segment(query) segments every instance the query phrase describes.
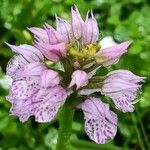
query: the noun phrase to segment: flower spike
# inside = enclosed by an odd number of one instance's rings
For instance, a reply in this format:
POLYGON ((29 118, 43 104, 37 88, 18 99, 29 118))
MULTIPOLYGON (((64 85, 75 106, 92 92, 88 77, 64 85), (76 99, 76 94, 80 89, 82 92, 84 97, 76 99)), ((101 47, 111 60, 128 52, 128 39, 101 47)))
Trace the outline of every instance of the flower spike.
POLYGON ((9 62, 6 69, 7 74, 12 78, 12 82, 7 99, 12 105, 10 112, 13 115, 17 116, 22 123, 28 120, 30 116, 34 116, 36 121, 41 123, 50 122, 55 119, 60 108, 62 107, 60 115, 62 115, 60 119, 60 130, 58 135, 62 135, 58 139, 58 145, 61 147, 56 149, 66 149, 59 143, 68 143, 69 139, 69 136, 62 136, 63 134, 70 135, 71 125, 75 108, 83 110, 85 123, 84 125, 85 131, 89 138, 98 144, 104 144, 115 137, 117 130, 117 125, 118 119, 116 114, 110 110, 109 104, 104 103, 100 98, 92 97, 96 94, 98 97, 102 94, 111 98, 116 108, 124 112, 130 112, 134 111, 135 100, 141 87, 141 84, 146 78, 135 75, 130 71, 121 69, 110 72, 104 76, 97 76, 101 71, 101 67, 107 67, 117 63, 123 54, 127 52, 127 50, 132 42, 130 41, 126 41, 119 44, 115 43, 111 37, 107 37, 100 42, 98 41, 99 33, 98 24, 91 10, 87 12, 86 21, 83 20, 77 7, 74 5, 71 9, 71 21, 64 20, 56 16, 56 29, 45 22, 43 28, 33 27, 27 29, 34 34, 34 41, 32 45, 24 44, 17 46, 6 43, 15 54, 15 55, 9 62))

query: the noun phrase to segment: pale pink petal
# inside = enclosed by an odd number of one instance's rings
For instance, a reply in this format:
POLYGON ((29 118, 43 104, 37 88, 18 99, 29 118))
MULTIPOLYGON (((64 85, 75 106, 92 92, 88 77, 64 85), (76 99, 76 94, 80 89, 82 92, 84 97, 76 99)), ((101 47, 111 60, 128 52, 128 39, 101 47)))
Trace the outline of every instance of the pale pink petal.
POLYGON ((126 91, 115 94, 108 94, 109 97, 111 97, 117 109, 121 110, 123 112, 133 112, 134 110, 134 105, 132 105, 136 102, 132 101, 137 97, 137 90, 135 89, 130 89, 126 90, 126 91))
POLYGON ((114 93, 119 92, 132 88, 138 89, 140 86, 140 85, 133 83, 131 83, 127 81, 117 78, 112 79, 114 80, 109 80, 109 78, 107 78, 103 81, 102 90, 103 91, 105 91, 105 93, 114 93))
POLYGON ((10 61, 8 64, 7 69, 7 73, 14 81, 19 79, 23 79, 25 77, 38 76, 42 75, 41 74, 46 68, 42 63, 38 62, 28 63, 22 56, 18 55, 19 56, 14 56, 10 61))
POLYGON ((70 41, 72 37, 72 33, 71 26, 67 21, 62 19, 58 17, 56 17, 57 30, 60 34, 61 32, 61 34, 66 42, 66 43, 70 42, 70 41))
POLYGON ((111 72, 107 74, 107 78, 108 76, 110 80, 118 77, 119 78, 124 79, 122 80, 130 81, 132 83, 144 82, 145 77, 141 77, 136 75, 131 72, 132 71, 126 70, 121 69, 119 70, 111 71, 111 72))
POLYGON ((51 45, 60 43, 65 42, 62 35, 51 26, 47 24, 46 23, 44 27, 48 35, 49 39, 49 44, 51 44, 51 45))
POLYGON ((13 115, 19 117, 19 119, 22 123, 23 122, 27 121, 30 116, 33 115, 32 112, 32 104, 30 99, 18 99, 18 100, 13 102, 12 105, 11 109, 10 110, 11 115, 13 115))
POLYGON ((85 122, 85 131, 91 140, 92 140, 99 144, 105 144, 109 139, 113 139, 115 137, 117 130, 117 115, 113 112, 109 110, 109 105, 104 103, 99 99, 98 98, 90 97, 82 103, 81 103, 79 107, 83 110, 84 114, 85 122))
POLYGON ((66 99, 67 95, 67 93, 65 89, 58 85, 53 87, 47 88, 45 86, 44 90, 39 84, 39 80, 35 80, 38 81, 38 82, 33 82, 33 78, 32 80, 23 80, 15 81, 8 97, 9 101, 12 103, 12 107, 10 111, 12 115, 18 116, 21 122, 23 122, 27 121, 30 116, 35 115, 35 120, 39 122, 49 122, 52 120, 53 120, 57 113, 59 108, 63 105, 66 99))
POLYGON ((99 33, 98 25, 96 20, 92 12, 92 10, 90 13, 88 12, 84 27, 83 32, 83 44, 87 44, 96 43, 98 39, 99 33))
MULTIPOLYGON (((49 47, 51 47, 51 45, 42 43, 35 43, 35 45, 34 43, 35 47, 37 47, 42 53, 46 58, 52 61, 56 62, 60 60, 61 53, 55 49, 56 50, 49 50, 49 47)), ((60 50, 66 50, 63 48, 61 49, 57 49, 60 50)))
POLYGON ((28 77, 37 76, 41 76, 41 74, 42 74, 45 69, 46 71, 46 66, 43 64, 39 62, 33 62, 35 63, 31 63, 25 66, 24 67, 22 71, 21 73, 20 71, 20 76, 28 77))
POLYGON ((123 89, 125 90, 119 91, 120 90, 113 92, 114 91, 110 92, 111 91, 107 92, 104 92, 102 89, 102 94, 103 94, 111 98, 112 98, 113 101, 117 109, 118 109, 124 112, 133 112, 134 110, 134 105, 132 104, 136 103, 134 101, 137 96, 137 91, 138 93, 139 88, 135 88, 131 87, 132 88, 123 89))
POLYGON ((34 42, 34 46, 38 49, 39 49, 42 54, 47 58, 50 60, 55 61, 60 61, 58 60, 62 57, 65 57, 66 55, 66 41, 65 41, 63 36, 51 26, 47 24, 45 24, 44 27, 44 29, 36 28, 30 28, 31 31, 36 34, 36 40, 34 42), (44 34, 42 35, 46 37, 44 37, 40 36, 40 34, 44 34))
POLYGON ((53 105, 49 103, 47 103, 46 102, 41 104, 35 108, 35 120, 38 122, 51 122, 55 117, 58 112, 58 111, 60 107, 60 105, 56 104, 57 105, 53 105))
POLYGON ((54 61, 58 61, 61 57, 65 57, 67 52, 66 49, 66 44, 64 42, 53 44, 54 45, 47 43, 43 43, 43 42, 39 40, 40 41, 35 41, 34 45, 39 49, 44 56, 50 60, 54 61))
POLYGON ((13 56, 13 58, 11 58, 7 65, 6 71, 7 75, 8 75, 13 79, 15 79, 20 76, 20 72, 22 71, 22 68, 28 64, 30 64, 20 55, 16 55, 18 56, 13 56))
POLYGON ((26 61, 30 62, 43 61, 44 59, 44 58, 41 52, 36 48, 32 46, 25 44, 23 44, 19 46, 17 46, 6 43, 12 50, 14 52, 17 54, 23 55, 22 56, 26 61))
POLYGON ((52 87, 58 85, 60 81, 59 74, 55 71, 48 69, 50 70, 46 70, 42 73, 41 80, 41 85, 40 83, 41 87, 45 88, 52 87))
POLYGON ((31 97, 39 88, 40 77, 44 70, 46 70, 46 67, 40 63, 39 62, 35 62, 22 67, 21 70, 16 73, 15 76, 16 77, 14 81, 13 79, 12 87, 11 85, 9 96, 7 97, 11 102, 11 100, 20 99, 25 99, 31 97))
POLYGON ((118 62, 121 56, 126 52, 127 52, 127 49, 132 42, 131 41, 127 41, 125 42, 124 42, 120 44, 114 45, 116 46, 106 48, 101 50, 97 53, 97 57, 98 55, 99 57, 97 60, 97 62, 102 64, 104 66, 109 66, 118 62))
POLYGON ((29 98, 36 92, 37 92, 40 86, 39 85, 39 81, 35 79, 26 78, 26 79, 23 80, 23 79, 18 80, 13 82, 9 92, 9 96, 8 94, 7 98, 9 101, 14 101, 18 99, 25 99, 29 98))
POLYGON ((77 71, 74 71, 72 75, 72 79, 70 83, 69 87, 71 87, 75 85, 76 85, 76 89, 80 89, 78 88, 85 86, 87 84, 88 80, 88 75, 85 71, 79 70, 75 70, 77 71))
POLYGON ((60 86, 54 86, 56 87, 48 88, 44 93, 44 91, 37 94, 36 96, 37 100, 34 100, 33 106, 33 110, 32 111, 35 116, 35 120, 38 122, 48 122, 52 121, 55 117, 59 109, 64 103, 67 96, 67 94, 65 90, 60 86))
POLYGON ((54 62, 58 62, 59 61, 61 57, 56 53, 54 52, 56 51, 49 51, 43 50, 43 55, 48 59, 54 62))
POLYGON ((140 77, 135 75, 131 72, 127 70, 115 70, 117 71, 113 71, 107 74, 105 80, 104 80, 102 85, 102 89, 101 93, 104 95, 108 96, 112 99, 115 104, 116 108, 124 112, 131 112, 135 109, 134 108, 133 104, 135 103, 134 100, 137 96, 138 91, 141 86, 140 84, 139 86, 139 82, 143 82, 144 81, 144 77, 140 77))
POLYGON ((32 32, 35 36, 37 39, 37 37, 44 42, 47 43, 49 42, 49 39, 47 33, 44 29, 35 27, 32 27, 27 29, 32 32))
POLYGON ((72 20, 71 25, 72 23, 72 26, 73 34, 76 39, 80 39, 82 36, 83 32, 84 22, 81 17, 80 13, 77 7, 75 6, 71 8, 72 20))
MULTIPOLYGON (((40 44, 41 44, 41 48, 43 46, 44 50, 50 52, 55 53, 59 56, 65 56, 66 54, 65 43, 60 43, 53 45, 48 44, 44 44, 44 45, 41 43, 38 43, 40 47, 40 44)), ((42 50, 42 48, 40 49, 42 50)))

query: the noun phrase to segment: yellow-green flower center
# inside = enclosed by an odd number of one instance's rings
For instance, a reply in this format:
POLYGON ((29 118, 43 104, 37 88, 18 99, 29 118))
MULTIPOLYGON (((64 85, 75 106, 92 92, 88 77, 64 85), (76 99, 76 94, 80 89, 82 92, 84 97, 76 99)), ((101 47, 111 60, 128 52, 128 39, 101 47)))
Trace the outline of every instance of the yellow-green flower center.
POLYGON ((84 62, 92 60, 95 60, 96 53, 100 50, 100 45, 98 43, 90 44, 89 44, 85 46, 81 46, 77 44, 72 44, 72 43, 68 45, 67 48, 68 53, 67 54, 73 61, 77 61, 81 63, 84 62))

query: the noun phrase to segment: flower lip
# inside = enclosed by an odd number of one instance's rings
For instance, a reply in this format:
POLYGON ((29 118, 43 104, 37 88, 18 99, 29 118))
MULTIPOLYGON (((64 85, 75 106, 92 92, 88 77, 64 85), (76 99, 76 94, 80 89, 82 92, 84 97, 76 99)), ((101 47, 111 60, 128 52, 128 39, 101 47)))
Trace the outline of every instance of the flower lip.
POLYGON ((111 72, 106 75, 106 77, 103 82, 102 89, 101 93, 104 95, 109 96, 113 101, 117 109, 118 109, 124 112, 132 112, 134 111, 134 107, 133 104, 135 103, 134 100, 137 96, 138 89, 142 86, 138 83, 143 82, 144 78, 133 74, 133 73, 127 70, 116 70, 111 72))
POLYGON ((103 144, 107 142, 107 140, 112 139, 113 139, 116 134, 117 130, 117 120, 118 122, 117 116, 116 114, 109 110, 109 105, 102 102, 100 99, 92 97, 90 97, 87 99, 82 103, 78 106, 78 108, 83 110, 85 122, 85 131, 91 140, 92 140, 99 144, 103 144))

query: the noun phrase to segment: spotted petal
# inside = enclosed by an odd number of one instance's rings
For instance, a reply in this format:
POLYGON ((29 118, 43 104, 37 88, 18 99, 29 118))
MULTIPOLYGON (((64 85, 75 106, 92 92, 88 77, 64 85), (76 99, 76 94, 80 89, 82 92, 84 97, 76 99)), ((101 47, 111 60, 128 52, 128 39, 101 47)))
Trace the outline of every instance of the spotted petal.
POLYGON ((39 81, 36 79, 27 78, 23 80, 23 79, 18 80, 13 82, 11 87, 10 89, 9 96, 8 94, 7 98, 9 101, 14 101, 18 99, 26 99, 31 97, 39 88, 39 81))
POLYGON ((20 76, 20 72, 21 72, 23 67, 27 65, 29 63, 20 55, 15 55, 17 56, 13 56, 13 58, 11 58, 7 65, 6 71, 7 75, 9 75, 13 80, 14 78, 14 80, 20 76))
POLYGON ((117 115, 111 111, 109 110, 109 106, 101 101, 102 100, 92 97, 90 97, 81 104, 80 105, 79 107, 83 110, 84 114, 85 122, 85 131, 89 137, 91 139, 97 143, 100 144, 105 144, 109 139, 113 139, 115 137, 117 130, 117 115))
POLYGON ((139 90, 140 86, 141 85, 137 85, 132 83, 124 82, 125 81, 118 83, 117 82, 120 80, 112 80, 116 83, 115 84, 111 85, 106 84, 106 86, 103 86, 102 89, 101 93, 112 98, 113 101, 117 109, 118 109, 124 112, 130 112, 134 111, 134 105, 133 107, 134 101, 135 97, 136 98, 138 90, 139 90))
POLYGON ((18 116, 20 121, 23 122, 27 121, 30 116, 33 115, 32 112, 32 106, 31 99, 29 98, 27 99, 19 99, 15 100, 12 104, 12 106, 10 110, 10 113, 13 115, 18 116))
POLYGON ((48 122, 52 121, 55 117, 59 109, 64 103, 67 95, 65 90, 60 86, 56 86, 51 88, 50 88, 44 91, 38 93, 36 97, 36 99, 34 99, 33 109, 32 112, 33 112, 35 116, 35 120, 38 122, 48 122))
POLYGON ((133 104, 135 103, 134 100, 137 96, 138 91, 141 86, 140 84, 139 86, 139 82, 144 81, 144 77, 140 77, 135 75, 129 71, 121 70, 117 70, 111 72, 106 75, 106 79, 103 81, 101 91, 102 94, 111 97, 113 101, 117 109, 118 109, 124 112, 131 112, 135 109, 134 108, 133 104))
POLYGON ((133 112, 134 110, 134 102, 135 104, 134 100, 137 96, 137 89, 131 89, 133 88, 129 89, 123 92, 120 92, 116 94, 108 94, 107 96, 111 97, 117 109, 118 109, 123 112, 133 112))
POLYGON ((40 75, 44 72, 43 71, 47 69, 45 65, 39 62, 33 62, 35 63, 31 63, 23 67, 23 70, 20 74, 20 76, 25 77, 33 77, 31 76, 37 77, 42 76, 40 75))
POLYGON ((27 65, 23 67, 22 67, 21 71, 16 74, 17 75, 16 80, 14 80, 10 89, 10 92, 8 97, 6 97, 10 100, 21 99, 26 99, 32 96, 39 88, 40 77, 43 71, 46 70, 46 67, 41 64, 42 63, 36 62, 34 63, 32 63, 27 65))

